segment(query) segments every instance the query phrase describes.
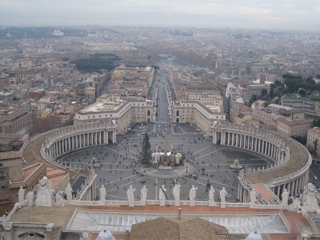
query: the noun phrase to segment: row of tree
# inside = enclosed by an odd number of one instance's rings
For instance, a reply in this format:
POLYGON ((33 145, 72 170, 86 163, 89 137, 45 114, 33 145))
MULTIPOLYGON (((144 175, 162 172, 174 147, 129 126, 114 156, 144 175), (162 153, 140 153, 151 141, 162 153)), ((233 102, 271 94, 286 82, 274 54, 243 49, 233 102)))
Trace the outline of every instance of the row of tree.
POLYGON ((121 58, 114 54, 107 53, 105 54, 96 54, 92 55, 88 58, 80 59, 72 61, 71 63, 75 64, 78 70, 82 72, 100 72, 101 74, 101 70, 105 69, 109 71, 113 70, 116 66, 113 62, 121 60, 121 58))

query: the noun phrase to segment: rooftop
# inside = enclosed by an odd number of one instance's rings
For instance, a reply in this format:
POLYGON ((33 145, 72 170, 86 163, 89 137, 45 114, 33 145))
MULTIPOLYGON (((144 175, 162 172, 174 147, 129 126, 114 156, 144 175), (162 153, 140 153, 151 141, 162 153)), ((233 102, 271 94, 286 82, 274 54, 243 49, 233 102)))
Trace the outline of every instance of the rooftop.
MULTIPOLYGON (((69 230, 71 222, 76 211, 85 212, 91 216, 90 214, 109 213, 114 215, 129 214, 139 214, 144 216, 149 215, 171 215, 171 217, 177 216, 178 207, 172 206, 161 207, 157 206, 133 207, 123 206, 96 206, 92 207, 78 206, 72 206, 59 207, 25 207, 18 209, 9 221, 16 222, 52 223, 54 223, 56 227, 60 227, 62 230, 73 231, 76 230, 69 230)), ((186 206, 181 206, 183 213, 182 217, 184 218, 188 215, 192 215, 192 217, 204 215, 211 216, 239 216, 250 215, 254 216, 261 215, 276 215, 280 213, 280 210, 256 209, 247 208, 245 207, 223 208, 204 206, 198 206, 194 207, 186 206)), ((309 227, 307 220, 300 214, 287 211, 283 211, 283 215, 285 219, 291 226, 290 232, 284 233, 272 233, 268 234, 270 238, 268 239, 280 239, 284 240, 289 239, 296 239, 298 235, 304 227, 309 227)), ((243 233, 239 239, 245 238, 248 234, 243 233)), ((102 229, 110 228, 107 225, 101 225, 102 229)), ((113 232, 113 234, 118 240, 117 235, 120 232, 113 232)), ((99 232, 100 230, 96 230, 92 232, 99 232)), ((231 239, 238 239, 231 236, 231 239)), ((86 227, 91 227, 87 225, 86 227)))

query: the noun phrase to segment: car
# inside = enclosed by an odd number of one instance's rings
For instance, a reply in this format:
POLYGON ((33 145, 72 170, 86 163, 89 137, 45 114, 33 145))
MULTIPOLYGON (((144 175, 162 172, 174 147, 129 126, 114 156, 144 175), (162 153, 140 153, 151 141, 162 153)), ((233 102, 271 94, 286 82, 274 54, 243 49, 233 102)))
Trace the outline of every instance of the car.
POLYGON ((317 180, 317 176, 314 176, 314 179, 317 180))
POLYGON ((162 126, 160 125, 157 127, 160 128, 162 126))

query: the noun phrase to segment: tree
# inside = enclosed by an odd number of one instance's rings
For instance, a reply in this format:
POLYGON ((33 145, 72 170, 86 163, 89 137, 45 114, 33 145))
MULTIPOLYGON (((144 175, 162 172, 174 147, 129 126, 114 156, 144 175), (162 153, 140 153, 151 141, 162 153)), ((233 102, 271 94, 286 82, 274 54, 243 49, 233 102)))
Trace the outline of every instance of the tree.
POLYGON ((294 135, 296 136, 292 136, 290 137, 304 145, 306 145, 307 139, 307 137, 298 136, 294 135))
POLYGON ((261 96, 266 96, 268 94, 267 89, 262 89, 261 92, 261 96))
POLYGON ((309 84, 314 85, 316 84, 314 79, 313 78, 309 76, 306 80, 305 82, 309 84))
POLYGON ((302 76, 298 75, 287 74, 283 74, 282 77, 284 79, 297 79, 302 80, 302 76))
POLYGON ((269 97, 272 98, 274 97, 274 91, 275 85, 273 84, 271 84, 270 87, 269 97))
POLYGON ((306 91, 302 88, 301 87, 298 91, 298 94, 302 96, 306 96, 307 95, 306 91))
POLYGON ((142 147, 139 158, 140 163, 144 166, 149 166, 151 161, 151 154, 152 156, 151 146, 147 132, 146 132, 143 139, 142 143, 142 147))
POLYGON ((314 120, 313 121, 313 127, 320 127, 320 119, 316 119, 314 120))
POLYGON ((159 66, 155 65, 154 65, 150 66, 154 68, 154 70, 156 70, 160 69, 159 66))
POLYGON ((282 89, 283 85, 279 80, 276 80, 274 84, 278 87, 281 87, 282 89))
POLYGON ((314 144, 313 150, 314 148, 314 153, 315 157, 317 154, 318 140, 318 139, 317 139, 313 141, 313 146, 314 144))
POLYGON ((251 104, 256 101, 257 101, 257 97, 254 93, 249 101, 249 107, 251 107, 251 104))

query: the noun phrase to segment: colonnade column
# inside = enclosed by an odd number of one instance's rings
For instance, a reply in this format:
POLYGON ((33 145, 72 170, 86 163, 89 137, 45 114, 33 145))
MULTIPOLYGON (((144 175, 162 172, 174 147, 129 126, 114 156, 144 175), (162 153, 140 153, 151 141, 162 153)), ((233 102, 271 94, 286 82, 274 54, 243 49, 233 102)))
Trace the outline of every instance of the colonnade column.
POLYGON ((232 146, 234 146, 235 142, 235 135, 236 134, 232 133, 232 146))

